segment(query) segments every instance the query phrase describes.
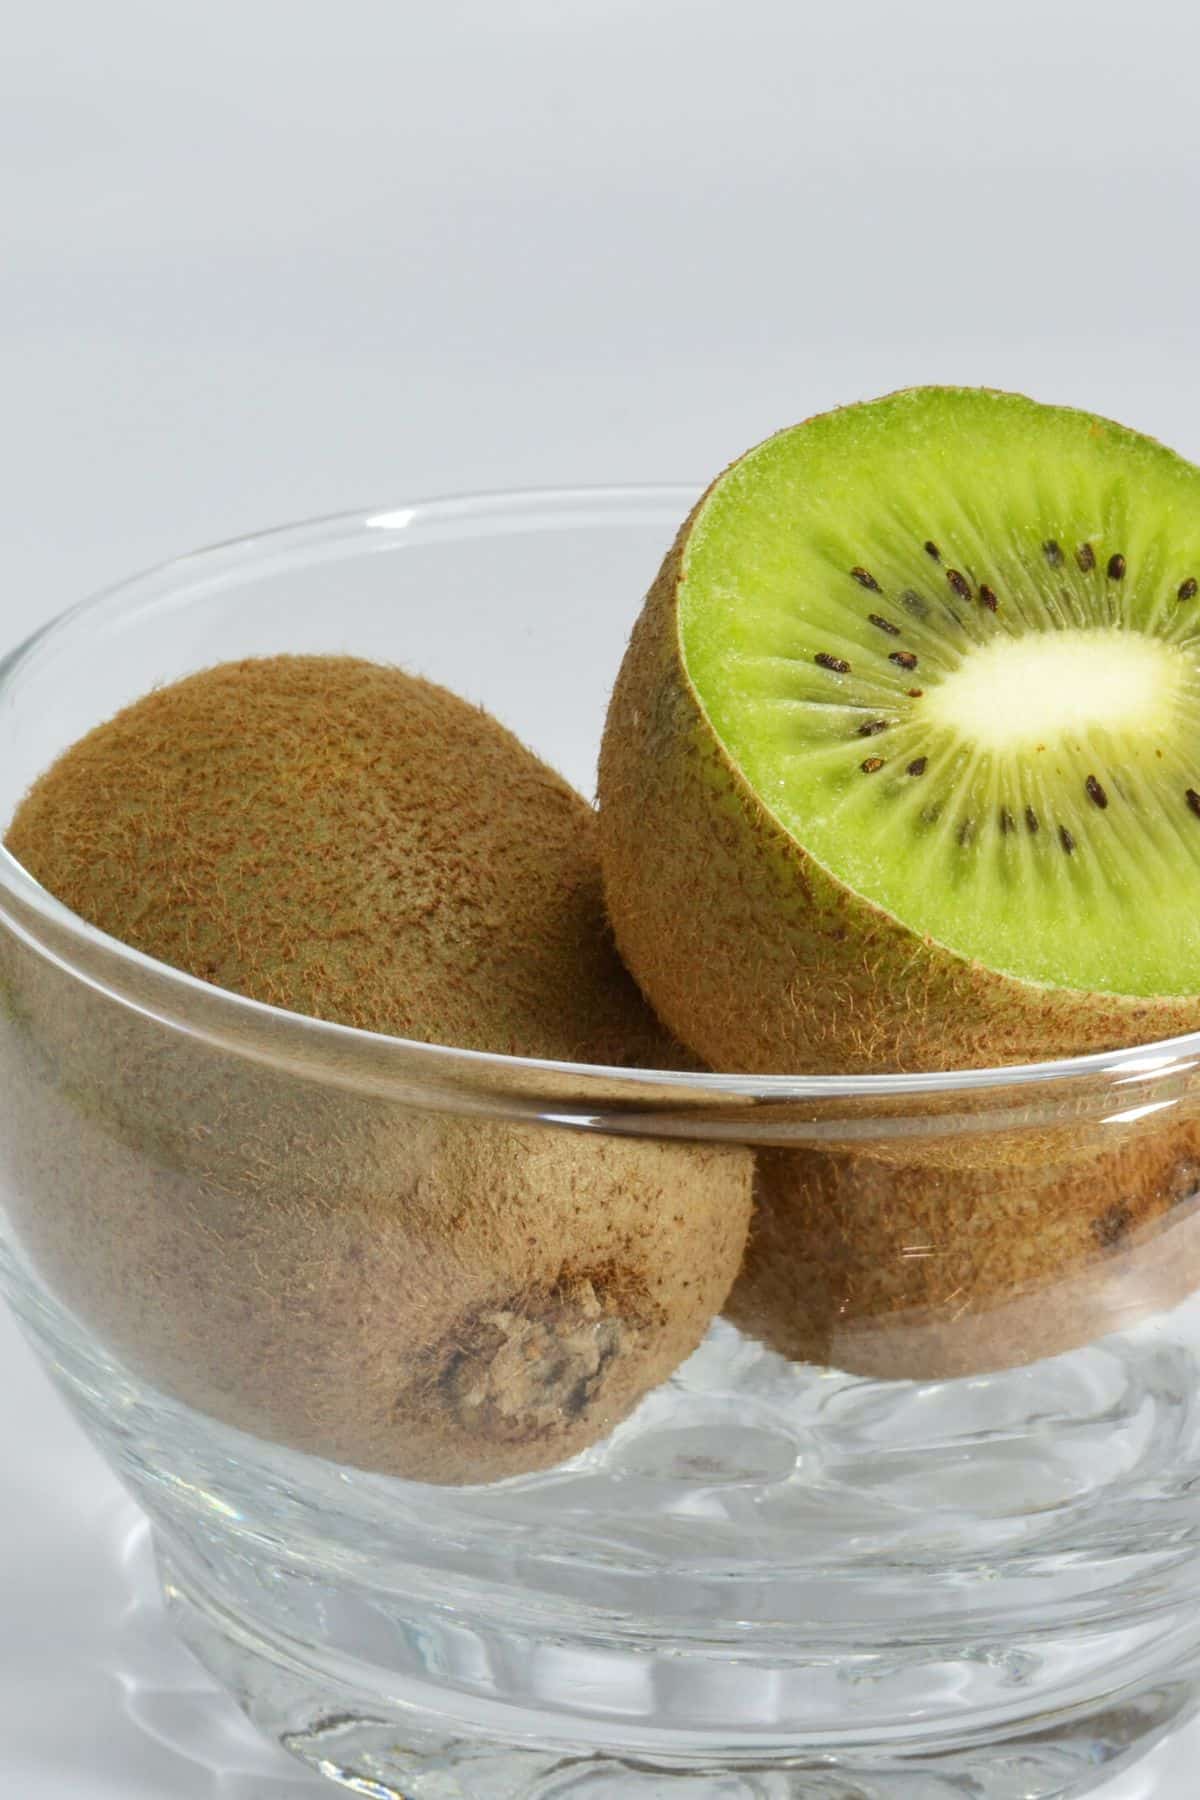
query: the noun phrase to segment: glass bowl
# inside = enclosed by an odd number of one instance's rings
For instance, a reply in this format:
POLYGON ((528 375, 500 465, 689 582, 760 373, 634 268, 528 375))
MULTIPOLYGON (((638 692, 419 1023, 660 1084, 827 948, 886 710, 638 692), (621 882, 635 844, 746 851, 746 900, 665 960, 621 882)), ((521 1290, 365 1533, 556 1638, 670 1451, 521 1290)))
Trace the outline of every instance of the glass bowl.
MULTIPOLYGON (((140 956, 83 924, 0 851, 0 1267, 11 1304, 69 1404, 150 1517, 165 1598, 183 1638, 264 1730, 311 1766, 360 1793, 428 1800, 654 1796, 1042 1800, 1086 1792, 1195 1708, 1200 1691, 1200 1038, 1003 1071, 810 1079, 622 1070, 535 1062, 363 1034, 240 999, 140 956), (413 1224, 411 1184, 452 1173, 463 1218, 486 1208, 497 1154, 542 1220, 568 1190, 602 1212, 615 1191, 673 1196, 683 1277, 704 1274, 689 1226, 704 1206, 714 1255, 754 1182, 756 1210, 742 1275, 694 1352, 645 1396, 619 1390, 586 1444, 571 1428, 614 1362, 597 1272, 497 1298, 492 1264, 529 1216, 472 1239, 449 1277, 445 1243, 413 1224), (535 1420, 503 1415, 487 1385, 514 1332, 542 1386, 535 1420), (450 1280, 489 1294, 472 1338, 427 1310, 450 1280)), ((0 821, 62 748, 151 686, 230 657, 345 651, 403 664, 485 704, 588 793, 608 693, 634 616, 693 491, 659 488, 503 495, 415 504, 288 528, 186 557, 82 604, 0 664, 0 821)))

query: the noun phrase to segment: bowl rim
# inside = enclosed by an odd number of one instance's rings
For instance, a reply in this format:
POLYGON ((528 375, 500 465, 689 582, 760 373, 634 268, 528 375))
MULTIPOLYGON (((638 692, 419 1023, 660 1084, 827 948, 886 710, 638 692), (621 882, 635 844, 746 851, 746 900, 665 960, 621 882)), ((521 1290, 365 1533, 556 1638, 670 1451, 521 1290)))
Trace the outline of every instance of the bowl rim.
MULTIPOLYGON (((564 1081, 575 1084, 581 1101, 599 1084, 635 1099, 640 1091, 719 1108, 722 1101, 734 1102, 744 1121, 746 1101, 894 1100, 933 1094, 949 1096, 1100 1077, 1139 1077, 1180 1071, 1200 1061, 1200 1031, 1076 1057, 988 1067, 853 1075, 756 1074, 644 1069, 517 1056, 374 1033, 278 1008, 203 981, 122 943, 75 914, 38 883, 0 841, 0 920, 41 954, 111 998, 218 1044, 245 1051, 264 1029, 277 1046, 290 1034, 303 1033, 307 1065, 325 1051, 342 1066, 350 1056, 418 1058, 423 1068, 463 1074, 475 1085, 490 1073, 506 1089, 515 1075, 547 1078, 547 1097, 561 1105, 564 1081)), ((504 529, 540 530, 639 522, 678 526, 703 488, 701 483, 623 483, 464 491, 324 514, 216 541, 152 564, 88 595, 49 618, 0 658, 0 703, 29 661, 53 641, 151 596, 156 587, 178 594, 172 583, 246 571, 281 554, 294 560, 321 546, 363 542, 363 533, 390 534, 388 548, 416 525, 505 522, 504 529)))

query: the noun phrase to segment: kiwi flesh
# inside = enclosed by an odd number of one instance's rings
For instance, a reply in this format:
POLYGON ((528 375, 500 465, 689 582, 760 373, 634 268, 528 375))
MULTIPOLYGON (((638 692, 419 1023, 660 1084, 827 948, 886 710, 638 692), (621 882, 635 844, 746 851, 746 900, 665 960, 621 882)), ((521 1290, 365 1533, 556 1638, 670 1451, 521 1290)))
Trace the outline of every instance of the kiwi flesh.
POLYGON ((775 435, 719 476, 685 524, 650 593, 621 670, 607 722, 600 767, 601 838, 608 906, 621 952, 665 1024, 715 1068, 746 1071, 856 1073, 945 1069, 1042 1060, 1159 1039, 1200 1026, 1200 753, 1200 471, 1148 438, 1088 414, 993 391, 922 388, 840 410, 775 435))
MULTIPOLYGON (((240 1054, 146 1017, 6 936, 0 944, 5 1069, 0 1128, 20 1243, 51 1288, 138 1376, 227 1423, 317 1455, 414 1480, 475 1483, 549 1466, 602 1436, 694 1348, 725 1299, 742 1255, 750 1210, 750 1156, 736 1147, 664 1143, 411 1103, 240 1054)), ((205 981, 284 1008, 375 1032, 526 1056, 660 1067, 687 1061, 655 1020, 617 959, 604 918, 594 812, 488 714, 421 679, 349 657, 280 657, 223 665, 148 695, 76 744, 35 786, 11 823, 7 848, 52 894, 109 935, 205 981)))

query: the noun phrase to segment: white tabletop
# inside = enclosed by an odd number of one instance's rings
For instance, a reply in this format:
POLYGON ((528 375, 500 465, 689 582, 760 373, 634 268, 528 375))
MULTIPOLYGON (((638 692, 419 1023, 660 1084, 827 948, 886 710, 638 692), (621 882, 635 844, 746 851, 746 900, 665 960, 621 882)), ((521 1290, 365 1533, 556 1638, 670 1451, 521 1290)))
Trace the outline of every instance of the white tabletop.
MULTIPOLYGON (((991 9, 949 0, 847 0, 823 7, 786 0, 443 0, 441 5, 230 0, 164 8, 157 0, 47 0, 7 11, 0 62, 0 647, 95 586, 192 545, 289 518, 461 488, 706 476, 770 429, 825 407, 918 381, 981 382, 1093 407, 1200 454, 1196 209, 1200 14, 1178 6, 1012 0, 991 9)), ((0 1325, 0 1755, 0 1797, 69 1792, 75 1800, 273 1799, 321 1790, 260 1746, 163 1630, 135 1516, 4 1320, 0 1325)), ((1109 1800, 1191 1795, 1200 1727, 1110 1789, 1109 1800)))

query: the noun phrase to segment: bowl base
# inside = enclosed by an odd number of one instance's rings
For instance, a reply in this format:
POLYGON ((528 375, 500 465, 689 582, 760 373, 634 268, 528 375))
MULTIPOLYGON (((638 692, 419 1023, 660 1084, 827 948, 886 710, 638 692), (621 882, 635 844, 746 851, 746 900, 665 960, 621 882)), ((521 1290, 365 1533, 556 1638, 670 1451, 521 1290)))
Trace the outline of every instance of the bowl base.
POLYGON ((478 1489, 430 1489, 329 1464, 239 1433, 170 1399, 121 1366, 13 1263, 5 1284, 23 1324, 74 1410, 150 1517, 168 1606, 184 1640, 263 1732, 317 1771, 377 1800, 545 1800, 578 1792, 597 1800, 646 1800, 680 1786, 700 1800, 1063 1800, 1092 1791, 1200 1706, 1200 1562, 1191 1471, 1200 1441, 1200 1297, 1168 1318, 1059 1359, 990 1379, 928 1384, 873 1382, 785 1364, 719 1323, 693 1358, 605 1442, 559 1470, 478 1489))
POLYGON ((1091 1706, 1006 1720, 994 1735, 974 1733, 967 1740, 897 1730, 892 1741, 819 1745, 734 1743, 715 1751, 711 1733, 697 1730, 692 1751, 677 1729, 656 1753, 651 1732, 635 1752, 599 1742, 594 1711, 575 1719, 517 1704, 477 1709, 474 1720, 458 1712, 462 1696, 419 1683, 390 1675, 367 1686, 364 1666, 316 1643, 269 1636, 261 1616, 231 1612, 227 1592, 218 1597, 208 1588, 187 1553, 177 1554, 156 1533, 155 1544, 161 1588, 171 1621, 182 1640, 261 1732, 319 1775, 374 1800, 662 1800, 677 1794, 685 1800, 1073 1800, 1096 1790, 1200 1709, 1200 1650, 1167 1678, 1106 1695, 1091 1706), (478 1715, 503 1712, 502 1727, 478 1715))

